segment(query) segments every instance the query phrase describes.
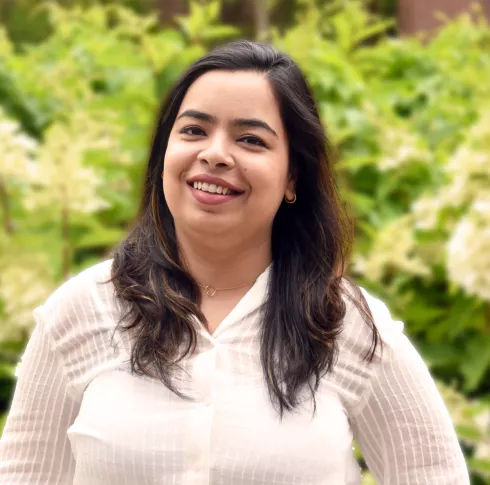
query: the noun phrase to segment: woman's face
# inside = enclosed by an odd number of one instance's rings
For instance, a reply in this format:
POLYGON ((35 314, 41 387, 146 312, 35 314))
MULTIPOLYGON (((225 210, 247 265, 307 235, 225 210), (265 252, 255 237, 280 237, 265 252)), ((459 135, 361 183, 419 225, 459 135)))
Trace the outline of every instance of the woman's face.
POLYGON ((250 72, 210 71, 198 78, 190 87, 183 100, 170 135, 164 161, 163 184, 166 199, 178 231, 190 231, 194 233, 219 235, 227 240, 231 238, 253 238, 270 237, 273 219, 284 197, 292 198, 294 194, 294 182, 290 180, 288 166, 288 142, 275 97, 269 83, 263 74, 250 72))

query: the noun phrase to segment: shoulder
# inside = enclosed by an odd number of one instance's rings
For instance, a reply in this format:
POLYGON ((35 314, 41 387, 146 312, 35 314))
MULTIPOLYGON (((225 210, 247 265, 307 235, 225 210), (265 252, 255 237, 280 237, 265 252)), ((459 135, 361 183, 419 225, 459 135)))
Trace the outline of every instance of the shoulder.
POLYGON ((53 292, 42 306, 44 311, 58 312, 61 308, 68 312, 80 306, 85 306, 85 304, 92 300, 96 294, 104 291, 103 284, 110 279, 111 274, 112 260, 110 259, 94 265, 74 275, 62 284, 53 292))
POLYGON ((50 329, 55 333, 62 333, 74 325, 79 325, 82 319, 95 318, 94 313, 99 314, 113 310, 116 305, 112 283, 108 282, 111 276, 112 259, 94 265, 74 275, 58 287, 48 298, 44 304, 34 310, 34 316, 43 318, 46 328, 50 329))
POLYGON ((107 260, 92 266, 72 277, 55 290, 43 305, 34 310, 34 315, 37 321, 42 323, 43 327, 49 334, 55 350, 62 358, 67 376, 78 389, 82 390, 87 381, 88 376, 105 366, 110 365, 114 360, 114 349, 112 345, 112 337, 119 321, 120 310, 117 304, 112 283, 106 283, 111 277, 112 260, 107 260))
POLYGON ((383 360, 404 341, 403 328, 403 323, 393 318, 386 304, 366 290, 348 281, 344 281, 342 289, 343 297, 346 308, 346 313, 341 325, 341 332, 338 338, 338 351, 337 360, 330 381, 339 394, 346 408, 351 409, 356 407, 369 387, 371 379, 376 373, 383 360), (376 341, 376 349, 371 360, 367 358, 369 355, 376 341))
POLYGON ((380 299, 375 296, 364 288, 348 281, 344 281, 342 287, 342 294, 344 302, 346 306, 346 313, 342 325, 342 330, 343 340, 352 343, 356 341, 357 346, 362 347, 370 344, 371 337, 376 331, 383 346, 395 347, 403 334, 404 326, 403 322, 393 317, 387 305, 380 299), (368 324, 370 319, 373 325, 368 324), (365 312, 367 310, 367 319, 365 312))

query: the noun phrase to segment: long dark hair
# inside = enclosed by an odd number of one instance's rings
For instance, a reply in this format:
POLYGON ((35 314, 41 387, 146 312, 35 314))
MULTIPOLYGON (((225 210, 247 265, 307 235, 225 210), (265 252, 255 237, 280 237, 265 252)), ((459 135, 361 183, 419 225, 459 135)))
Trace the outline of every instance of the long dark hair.
MULTIPOLYGON (((118 298, 127 308, 119 324, 125 330, 133 330, 135 335, 131 358, 131 368, 134 373, 158 378, 171 390, 182 398, 189 398, 175 386, 173 375, 180 361, 196 349, 197 335, 191 319, 195 316, 206 326, 206 320, 200 309, 200 294, 198 286, 181 262, 173 219, 166 202, 161 176, 169 136, 182 101, 189 87, 198 77, 211 70, 252 71, 265 74, 275 94, 288 138, 290 172, 296 179, 297 202, 292 205, 282 203, 275 217, 272 232, 272 265, 266 302, 262 311, 260 342, 261 361, 271 400, 282 418, 284 411, 291 411, 298 405, 300 392, 306 386, 315 401, 315 394, 321 378, 334 367, 337 351, 337 340, 346 311, 343 286, 344 265, 351 243, 351 230, 337 192, 331 154, 312 94, 301 71, 291 58, 268 45, 244 41, 238 41, 216 49, 193 64, 183 75, 170 92, 160 111, 145 179, 139 216, 134 227, 125 241, 115 251, 111 278, 118 298)), ((373 339, 366 359, 373 359, 379 337, 361 292, 357 290, 355 302, 372 331, 373 339)))

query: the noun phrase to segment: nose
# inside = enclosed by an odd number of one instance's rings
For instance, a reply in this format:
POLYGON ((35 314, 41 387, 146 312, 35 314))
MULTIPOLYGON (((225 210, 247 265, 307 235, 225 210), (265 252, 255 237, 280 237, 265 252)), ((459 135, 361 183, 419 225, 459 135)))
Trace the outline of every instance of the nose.
POLYGON ((233 156, 230 152, 228 143, 225 136, 216 135, 216 136, 207 138, 209 142, 207 145, 199 154, 199 161, 202 163, 207 163, 212 168, 232 168, 235 164, 233 156))

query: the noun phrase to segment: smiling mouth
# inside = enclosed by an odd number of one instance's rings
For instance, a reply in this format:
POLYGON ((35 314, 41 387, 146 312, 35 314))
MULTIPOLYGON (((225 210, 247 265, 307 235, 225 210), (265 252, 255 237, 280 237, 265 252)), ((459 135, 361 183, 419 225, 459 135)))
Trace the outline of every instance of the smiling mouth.
POLYGON ((187 184, 197 190, 205 192, 212 194, 223 195, 237 195, 240 193, 231 189, 215 184, 210 184, 206 182, 195 182, 187 184))

